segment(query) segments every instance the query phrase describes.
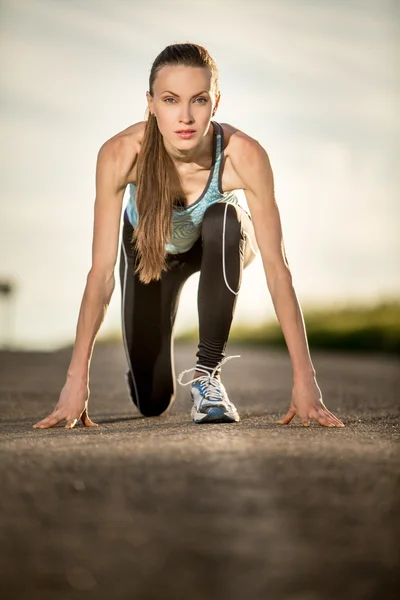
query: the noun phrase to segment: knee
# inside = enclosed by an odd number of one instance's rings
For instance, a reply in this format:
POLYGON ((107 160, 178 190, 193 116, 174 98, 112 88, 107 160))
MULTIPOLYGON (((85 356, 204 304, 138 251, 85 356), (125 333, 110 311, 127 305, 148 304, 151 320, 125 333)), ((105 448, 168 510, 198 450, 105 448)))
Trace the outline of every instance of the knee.
POLYGON ((231 204, 219 202, 212 205, 205 212, 202 225, 202 238, 203 244, 221 244, 223 232, 225 232, 225 244, 230 245, 237 245, 243 237, 242 233, 240 220, 235 206, 231 204))
POLYGON ((130 398, 136 406, 141 414, 146 417, 151 417, 160 416, 170 407, 174 400, 174 388, 173 383, 169 381, 167 386, 164 381, 157 380, 153 381, 149 373, 147 377, 134 379, 131 371, 127 370, 125 377, 130 398))
POLYGON ((148 417, 156 417, 162 415, 169 407, 171 403, 169 400, 167 402, 160 404, 141 405, 139 410, 143 416, 148 417))
POLYGON ((147 397, 149 398, 142 397, 141 402, 137 406, 141 414, 146 417, 156 417, 161 415, 167 411, 170 407, 174 401, 174 395, 166 395, 161 397, 147 397))

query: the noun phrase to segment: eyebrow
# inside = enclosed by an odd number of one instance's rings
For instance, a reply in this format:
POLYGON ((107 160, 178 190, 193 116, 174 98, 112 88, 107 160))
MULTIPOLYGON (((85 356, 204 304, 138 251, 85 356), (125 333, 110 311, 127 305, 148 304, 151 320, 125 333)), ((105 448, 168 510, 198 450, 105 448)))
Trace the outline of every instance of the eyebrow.
MULTIPOLYGON (((167 93, 179 98, 179 95, 174 93, 175 92, 169 91, 168 90, 163 92, 160 94, 164 94, 167 93)), ((204 90, 198 93, 193 95, 192 97, 198 96, 204 93, 209 93, 209 90, 204 90)))

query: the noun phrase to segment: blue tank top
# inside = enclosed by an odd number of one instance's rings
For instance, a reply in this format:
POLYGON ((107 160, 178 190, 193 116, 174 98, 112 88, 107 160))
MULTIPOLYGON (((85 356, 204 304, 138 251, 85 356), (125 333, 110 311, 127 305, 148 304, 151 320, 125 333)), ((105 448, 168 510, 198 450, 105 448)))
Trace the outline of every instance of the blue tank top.
MULTIPOLYGON (((178 254, 188 251, 194 244, 200 236, 203 217, 206 210, 210 205, 219 202, 229 203, 238 205, 239 201, 234 192, 230 191, 225 193, 221 191, 222 170, 223 160, 223 128, 219 123, 212 121, 214 127, 213 150, 213 159, 207 184, 201 196, 192 204, 186 207, 173 207, 173 217, 172 236, 171 243, 166 243, 165 248, 166 252, 173 254, 178 254)), ((136 184, 132 183, 129 186, 129 198, 126 210, 127 217, 134 228, 138 225, 138 215, 136 205, 136 184)))

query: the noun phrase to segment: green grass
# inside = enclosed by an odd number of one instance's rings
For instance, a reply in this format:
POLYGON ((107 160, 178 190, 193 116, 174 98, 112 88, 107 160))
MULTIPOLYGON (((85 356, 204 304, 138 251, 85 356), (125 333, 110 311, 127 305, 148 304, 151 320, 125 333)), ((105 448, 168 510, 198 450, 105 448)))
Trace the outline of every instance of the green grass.
MULTIPOLYGON (((310 348, 321 348, 333 350, 381 352, 400 354, 400 302, 392 301, 383 301, 373 306, 357 305, 318 309, 314 308, 310 309, 302 308, 310 348)), ((233 326, 229 337, 230 341, 251 345, 285 347, 286 343, 278 321, 277 319, 255 326, 251 326, 238 324, 233 326)), ((198 329, 194 328, 183 333, 176 339, 185 340, 196 340, 198 336, 198 329)))

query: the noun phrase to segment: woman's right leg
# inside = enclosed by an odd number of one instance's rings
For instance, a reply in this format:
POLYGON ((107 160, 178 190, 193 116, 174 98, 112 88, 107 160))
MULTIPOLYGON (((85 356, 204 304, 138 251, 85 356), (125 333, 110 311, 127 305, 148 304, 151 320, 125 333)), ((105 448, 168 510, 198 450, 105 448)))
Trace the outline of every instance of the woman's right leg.
POLYGON ((122 299, 122 328, 125 350, 129 368, 127 374, 127 379, 133 401, 144 416, 159 416, 173 403, 176 390, 173 354, 173 329, 181 290, 186 279, 194 272, 192 264, 182 264, 178 257, 168 256, 168 271, 162 273, 161 280, 143 284, 134 272, 135 257, 131 242, 133 229, 125 213, 121 247, 120 272, 122 299))

